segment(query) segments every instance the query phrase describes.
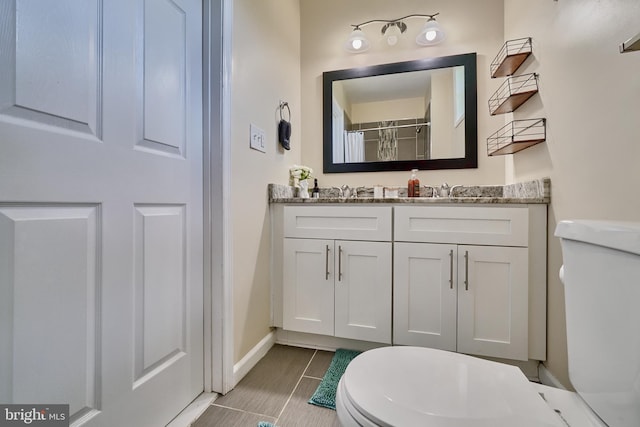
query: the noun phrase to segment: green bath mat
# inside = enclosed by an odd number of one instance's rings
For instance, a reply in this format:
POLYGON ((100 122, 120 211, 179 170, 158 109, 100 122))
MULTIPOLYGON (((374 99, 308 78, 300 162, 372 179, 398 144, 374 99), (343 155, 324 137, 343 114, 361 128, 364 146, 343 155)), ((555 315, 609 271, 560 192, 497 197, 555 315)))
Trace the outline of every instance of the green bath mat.
POLYGON ((337 349, 330 365, 321 382, 312 397, 308 402, 315 405, 328 408, 335 410, 336 406, 336 394, 338 383, 345 371, 348 365, 355 357, 361 353, 360 351, 341 349, 337 349))
POLYGON ((266 422, 262 421, 258 423, 257 427, 276 427, 275 425, 269 422, 266 422))

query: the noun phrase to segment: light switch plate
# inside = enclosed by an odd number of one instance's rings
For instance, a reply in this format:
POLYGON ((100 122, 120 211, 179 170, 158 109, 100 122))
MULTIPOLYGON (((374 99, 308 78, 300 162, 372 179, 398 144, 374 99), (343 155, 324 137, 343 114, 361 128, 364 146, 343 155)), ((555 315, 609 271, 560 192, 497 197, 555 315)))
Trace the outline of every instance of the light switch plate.
POLYGON ((250 124, 250 148, 263 152, 266 152, 266 136, 264 130, 261 129, 253 124, 250 124))

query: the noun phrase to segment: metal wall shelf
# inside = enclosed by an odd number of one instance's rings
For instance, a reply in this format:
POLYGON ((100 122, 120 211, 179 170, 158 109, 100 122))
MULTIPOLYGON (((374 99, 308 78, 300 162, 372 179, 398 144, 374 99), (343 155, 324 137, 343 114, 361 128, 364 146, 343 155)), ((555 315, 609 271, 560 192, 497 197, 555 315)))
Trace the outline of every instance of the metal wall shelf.
POLYGON ((508 113, 514 111, 531 97, 538 92, 538 75, 535 73, 518 76, 514 76, 510 77, 501 85, 488 102, 490 114, 493 115, 508 113))
POLYGON ((628 40, 624 42, 620 45, 620 53, 624 53, 629 52, 636 51, 640 50, 640 33, 633 37, 628 40))
POLYGON ((516 71, 529 56, 532 52, 532 40, 529 36, 528 38, 515 39, 506 42, 490 65, 491 78, 510 76, 516 71))
POLYGON ((546 140, 546 118, 535 119, 515 120, 506 125, 488 138, 487 139, 487 151, 489 156, 512 154, 542 142, 546 140))

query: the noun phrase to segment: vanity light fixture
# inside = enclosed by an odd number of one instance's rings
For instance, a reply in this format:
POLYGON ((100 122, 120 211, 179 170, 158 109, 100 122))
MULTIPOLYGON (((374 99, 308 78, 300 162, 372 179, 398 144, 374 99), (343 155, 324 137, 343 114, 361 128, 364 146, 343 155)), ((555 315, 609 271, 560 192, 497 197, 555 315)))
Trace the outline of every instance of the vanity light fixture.
POLYGON ((398 41, 401 34, 405 32, 407 28, 406 24, 401 21, 397 21, 395 22, 391 22, 386 24, 382 27, 381 31, 383 35, 386 39, 387 44, 390 46, 396 45, 398 41))
POLYGON ((416 38, 416 43, 423 46, 429 46, 438 44, 444 40, 445 35, 439 23, 435 19, 434 17, 431 17, 424 25, 422 30, 416 38))
POLYGON ((376 19, 364 22, 356 25, 352 24, 353 30, 345 44, 345 48, 348 52, 355 53, 366 52, 370 47, 370 43, 363 31, 361 27, 374 23, 383 23, 381 33, 389 46, 393 46, 397 44, 400 36, 407 31, 407 26, 403 20, 413 18, 428 18, 416 39, 416 43, 423 46, 428 46, 435 45, 443 41, 445 36, 444 32, 435 18, 439 13, 434 14, 412 14, 400 18, 389 20, 376 19))
POLYGON ((363 52, 368 50, 370 46, 370 43, 361 29, 357 26, 356 26, 349 37, 345 45, 345 49, 349 52, 354 53, 358 53, 363 52))

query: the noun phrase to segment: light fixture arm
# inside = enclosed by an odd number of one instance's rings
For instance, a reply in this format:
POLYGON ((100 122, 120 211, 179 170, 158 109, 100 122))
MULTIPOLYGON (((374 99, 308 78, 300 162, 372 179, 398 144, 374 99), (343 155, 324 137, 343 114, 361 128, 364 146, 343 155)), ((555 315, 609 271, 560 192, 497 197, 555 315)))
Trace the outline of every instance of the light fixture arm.
POLYGON ((435 16, 439 15, 439 12, 434 14, 411 14, 400 18, 389 20, 376 19, 367 21, 359 24, 349 24, 356 29, 361 29, 362 26, 368 25, 372 23, 395 23, 403 20, 409 18, 417 17, 433 19, 435 16))

